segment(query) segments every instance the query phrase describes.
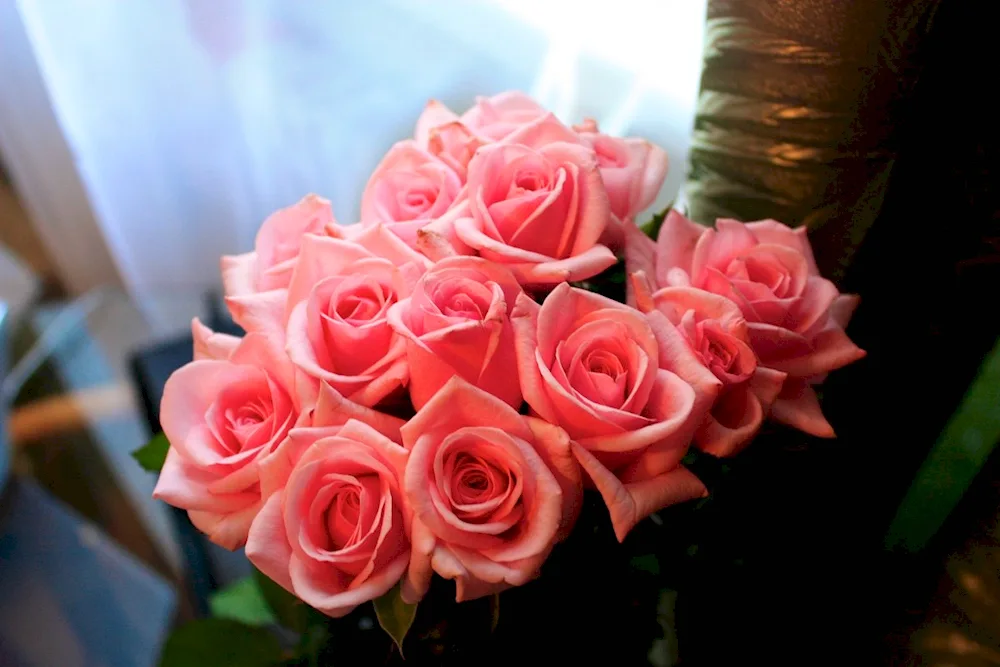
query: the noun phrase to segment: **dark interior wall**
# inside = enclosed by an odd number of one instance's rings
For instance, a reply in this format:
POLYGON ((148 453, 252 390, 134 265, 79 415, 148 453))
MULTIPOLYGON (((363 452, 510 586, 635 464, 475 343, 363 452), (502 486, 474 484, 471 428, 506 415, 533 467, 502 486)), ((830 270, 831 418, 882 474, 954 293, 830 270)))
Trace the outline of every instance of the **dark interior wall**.
POLYGON ((722 214, 749 220, 770 217, 809 226, 822 271, 863 299, 848 332, 869 357, 831 376, 824 387, 824 409, 840 438, 825 443, 783 433, 748 450, 752 463, 728 491, 731 500, 712 529, 726 534, 730 550, 746 554, 741 566, 705 574, 679 602, 684 664, 717 664, 730 654, 815 657, 800 664, 857 664, 858 655, 872 656, 872 664, 896 664, 905 650, 907 623, 917 622, 933 591, 941 560, 984 515, 975 498, 988 502, 1000 470, 995 453, 962 504, 926 551, 917 555, 886 553, 883 544, 886 529, 907 487, 1000 331, 1000 235, 997 118, 992 100, 998 71, 991 3, 834 1, 710 0, 707 56, 689 183, 692 216, 705 223, 722 214))

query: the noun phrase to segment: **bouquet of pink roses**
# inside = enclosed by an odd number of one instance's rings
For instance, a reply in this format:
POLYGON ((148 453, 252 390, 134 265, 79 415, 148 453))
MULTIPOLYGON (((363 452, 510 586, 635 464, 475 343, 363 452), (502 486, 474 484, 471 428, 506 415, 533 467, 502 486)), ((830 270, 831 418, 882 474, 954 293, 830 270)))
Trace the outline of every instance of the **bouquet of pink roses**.
POLYGON ((725 219, 703 228, 672 209, 641 230, 633 219, 654 200, 667 172, 667 155, 645 140, 603 135, 593 120, 569 128, 522 93, 504 93, 478 102, 461 116, 432 101, 418 120, 414 137, 393 146, 372 175, 363 194, 360 223, 346 226, 335 221, 329 201, 313 195, 268 217, 259 231, 254 251, 221 260, 226 302, 244 337, 219 334, 194 321, 195 361, 174 372, 164 390, 160 420, 169 445, 154 496, 187 511, 193 524, 226 549, 245 546, 248 559, 269 578, 314 609, 336 618, 373 599, 381 621, 400 643, 415 604, 426 594, 435 574, 454 581, 458 602, 485 596, 534 580, 555 545, 572 532, 586 490, 601 494, 618 540, 654 511, 708 494, 704 483, 682 463, 690 447, 721 458, 747 447, 768 417, 817 436, 833 436, 813 389, 828 373, 864 356, 843 331, 857 301, 819 275, 805 231, 770 220, 748 223, 725 219))

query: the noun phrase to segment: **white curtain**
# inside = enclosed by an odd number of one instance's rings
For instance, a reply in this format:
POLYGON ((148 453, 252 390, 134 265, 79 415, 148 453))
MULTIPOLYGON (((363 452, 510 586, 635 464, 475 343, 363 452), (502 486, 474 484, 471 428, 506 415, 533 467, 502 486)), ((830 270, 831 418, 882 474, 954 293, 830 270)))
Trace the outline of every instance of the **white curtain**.
POLYGON ((365 179, 389 145, 407 135, 428 97, 462 109, 477 95, 517 88, 529 92, 568 122, 594 116, 609 133, 646 136, 667 149, 673 165, 657 207, 673 199, 684 176, 700 66, 705 0, 594 0, 590 2, 551 0, 335 0, 19 0, 20 11, 55 110, 101 230, 126 285, 135 295, 202 289, 218 283, 218 255, 247 250, 264 215, 313 191, 330 198, 342 223, 354 220, 365 179))

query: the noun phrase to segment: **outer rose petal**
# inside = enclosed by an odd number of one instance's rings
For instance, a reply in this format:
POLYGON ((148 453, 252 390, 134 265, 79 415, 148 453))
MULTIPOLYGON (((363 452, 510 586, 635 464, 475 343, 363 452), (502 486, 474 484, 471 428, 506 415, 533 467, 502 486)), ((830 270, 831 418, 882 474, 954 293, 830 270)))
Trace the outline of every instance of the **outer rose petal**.
POLYGON ((240 342, 240 338, 231 335, 215 332, 200 322, 199 318, 193 318, 192 323, 192 335, 194 342, 194 359, 219 359, 223 360, 228 359, 240 342))
MULTIPOLYGON (((640 273, 645 275, 647 280, 654 279, 656 272, 656 261, 657 245, 629 218, 623 222, 626 275, 630 276, 640 273)), ((636 303, 635 287, 632 280, 627 280, 626 285, 626 304, 635 307, 636 303)))
POLYGON ((225 301, 234 321, 247 332, 254 332, 284 340, 284 320, 287 297, 287 289, 277 289, 263 292, 226 297, 225 301))
POLYGON ((729 412, 737 411, 740 413, 735 423, 730 419, 725 423, 720 422, 713 413, 709 414, 696 433, 696 443, 699 449, 716 457, 726 457, 734 455, 747 446, 760 429, 764 416, 764 409, 754 393, 744 383, 730 388, 721 395, 713 411, 721 408, 729 412))
POLYGON ((327 615, 336 618, 344 616, 361 604, 374 599, 389 591, 405 573, 408 565, 409 555, 405 552, 356 587, 341 590, 320 587, 315 578, 308 576, 305 566, 297 556, 292 556, 289 569, 294 593, 303 601, 327 615))
POLYGON ((286 535, 281 507, 282 503, 281 494, 273 494, 266 501, 251 525, 245 551, 247 558, 264 574, 288 591, 293 592, 291 579, 289 573, 289 563, 292 553, 286 535))
POLYGON ((806 258, 810 274, 819 276, 819 273, 808 238, 806 227, 791 228, 779 222, 770 219, 745 224, 747 229, 753 233, 760 243, 783 245, 799 252, 806 258))
POLYGON ((252 522, 260 507, 259 502, 238 512, 229 514, 220 514, 192 510, 188 512, 190 520, 194 526, 207 535, 212 542, 229 550, 235 550, 245 543, 252 522))
POLYGON ((445 105, 436 100, 430 99, 416 122, 414 134, 415 141, 423 148, 427 148, 431 130, 437 127, 453 122, 458 121, 458 116, 445 105))
POLYGON ((781 394, 771 407, 771 416, 777 421, 788 425, 818 437, 831 438, 836 436, 832 427, 823 415, 815 391, 804 381, 790 378, 786 381, 781 394))
POLYGON ((669 285, 668 277, 671 269, 679 269, 691 276, 695 249, 699 241, 708 229, 689 220, 676 210, 671 209, 664 221, 658 236, 656 268, 655 277, 657 287, 664 287, 669 285))
POLYGON ((811 341, 812 351, 807 354, 786 359, 773 359, 765 362, 768 366, 787 373, 795 377, 811 377, 832 371, 859 360, 867 354, 851 341, 841 327, 833 326, 821 332, 811 341))
POLYGON ((563 496, 563 512, 559 532, 556 537, 557 542, 561 541, 569 535, 579 515, 582 505, 582 476, 580 468, 573 454, 569 437, 563 429, 538 418, 526 417, 527 424, 533 433, 536 450, 555 477, 560 486, 563 496))
POLYGON ((255 277, 257 269, 257 252, 250 252, 239 255, 231 256, 223 256, 220 261, 223 286, 225 296, 242 296, 256 292, 255 277))
POLYGON ((616 536, 620 542, 624 540, 631 528, 648 515, 667 506, 693 499, 707 496, 707 490, 699 479, 682 466, 651 479, 624 484, 589 452, 574 442, 573 452, 584 470, 593 481, 609 509, 616 536))

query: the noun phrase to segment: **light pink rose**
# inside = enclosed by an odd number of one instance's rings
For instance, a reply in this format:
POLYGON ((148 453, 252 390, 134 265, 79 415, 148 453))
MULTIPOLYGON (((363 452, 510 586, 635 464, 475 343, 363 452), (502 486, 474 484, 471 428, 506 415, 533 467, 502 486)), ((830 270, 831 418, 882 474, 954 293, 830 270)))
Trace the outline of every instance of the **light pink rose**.
POLYGON ((626 260, 629 272, 643 271, 654 279, 657 286, 691 286, 725 296, 738 305, 748 323, 749 339, 761 365, 789 374, 782 393, 771 408, 773 418, 817 436, 832 437, 835 432, 823 416, 810 383, 830 372, 865 356, 843 331, 857 300, 853 295, 841 295, 834 284, 820 276, 804 228, 793 229, 772 220, 744 224, 734 220, 719 219, 715 229, 701 227, 672 210, 665 220, 655 245, 633 226, 627 229, 626 260))
POLYGON ((246 546, 247 557, 262 572, 304 602, 330 616, 341 617, 360 604, 384 594, 398 582, 406 570, 409 559, 409 515, 400 484, 408 453, 400 446, 363 422, 351 420, 341 427, 317 435, 316 430, 294 431, 289 440, 303 440, 296 445, 304 450, 281 490, 271 494, 252 524, 246 546))
POLYGON ((517 130, 548 114, 546 110, 528 96, 518 91, 507 91, 488 98, 478 97, 475 104, 460 117, 461 122, 475 133, 494 141, 504 139, 517 130))
POLYGON ((486 258, 506 266, 526 285, 548 285, 591 277, 615 263, 615 256, 608 248, 598 243, 610 217, 608 200, 593 151, 578 143, 574 134, 550 115, 514 133, 503 142, 480 148, 470 163, 466 195, 471 217, 458 218, 453 225, 458 238, 486 258))
POLYGON ((416 123, 414 139, 419 147, 427 151, 449 166, 459 177, 464 185, 467 174, 468 163, 479 147, 491 142, 491 140, 478 135, 459 120, 458 116, 438 101, 431 99, 416 123))
POLYGON ((786 373, 759 366, 750 345, 747 325, 737 305, 724 297, 691 287, 666 287, 650 295, 644 274, 635 274, 637 305, 642 312, 659 311, 681 332, 695 354, 722 383, 723 387, 705 420, 695 433, 695 442, 700 449, 716 456, 730 456, 743 449, 757 433, 763 420, 781 389, 786 373))
POLYGON ((361 210, 361 225, 368 226, 381 223, 412 247, 415 243, 418 230, 439 220, 451 207, 462 187, 462 179, 450 166, 414 141, 406 140, 394 145, 373 172, 362 195, 361 210))
POLYGON ((632 219, 653 203, 667 175, 668 161, 666 153, 659 147, 644 139, 636 138, 619 138, 599 133, 595 124, 580 127, 579 137, 595 151, 602 179, 609 198, 610 210, 614 216, 602 241, 619 250, 624 244, 623 220, 632 219))
POLYGON ((458 375, 470 383, 496 396, 516 409, 522 404, 520 388, 515 368, 514 341, 509 315, 521 290, 515 278, 502 266, 474 257, 455 257, 440 261, 418 281, 410 297, 399 302, 390 309, 388 320, 393 329, 407 340, 407 359, 410 370, 410 397, 415 408, 420 409, 451 377, 458 375))
POLYGON ((258 462, 281 447, 300 414, 293 388, 293 369, 281 349, 264 335, 251 333, 245 337, 227 359, 200 359, 186 365, 174 372, 165 384, 159 419, 171 446, 153 496, 188 511, 192 522, 214 542, 228 549, 235 549, 245 542, 250 524, 263 503, 258 462))
POLYGON ((256 237, 254 251, 234 256, 224 256, 221 261, 224 287, 227 296, 240 296, 288 287, 304 234, 321 234, 328 224, 336 224, 330 201, 311 193, 295 204, 271 214, 261 226, 256 237))
POLYGON ((194 360, 211 359, 229 359, 241 341, 238 337, 226 334, 213 332, 210 328, 201 323, 197 317, 192 320, 192 336, 194 345, 193 354, 194 360))
POLYGON ((411 263, 398 267, 389 259, 375 256, 364 247, 351 241, 310 235, 303 240, 301 255, 288 290, 286 310, 288 314, 286 341, 288 355, 298 370, 298 387, 304 405, 312 403, 317 395, 321 382, 325 382, 349 400, 367 407, 375 406, 405 386, 409 378, 405 340, 393 331, 386 318, 389 308, 399 300, 407 297, 423 266, 411 263))
POLYGON ((410 567, 402 587, 403 599, 414 603, 427 592, 433 572, 456 581, 457 601, 468 600, 534 579, 556 540, 567 534, 578 513, 581 494, 579 470, 571 454, 569 439, 564 431, 540 420, 520 415, 508 405, 455 376, 402 429, 403 442, 410 454, 404 477, 405 492, 414 513, 410 567))
POLYGON ((680 332, 657 310, 646 315, 598 295, 563 284, 551 292, 540 307, 526 296, 519 299, 512 316, 522 394, 535 415, 566 430, 574 440, 573 451, 582 467, 609 507, 616 534, 621 541, 635 524, 649 514, 671 504, 707 494, 704 485, 680 464, 697 427, 701 424, 721 385, 690 349, 680 332))

